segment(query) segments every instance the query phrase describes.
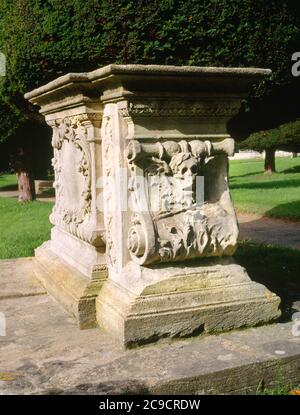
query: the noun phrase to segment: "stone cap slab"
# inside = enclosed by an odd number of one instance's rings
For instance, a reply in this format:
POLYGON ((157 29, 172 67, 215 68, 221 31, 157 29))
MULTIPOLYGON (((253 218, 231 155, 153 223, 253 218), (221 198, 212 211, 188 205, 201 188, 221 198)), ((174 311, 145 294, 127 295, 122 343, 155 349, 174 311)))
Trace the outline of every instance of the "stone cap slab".
POLYGON ((258 78, 270 75, 272 71, 270 69, 254 68, 216 67, 183 66, 165 65, 147 65, 135 64, 123 65, 111 64, 90 72, 80 73, 69 73, 58 78, 48 83, 25 94, 24 97, 29 100, 40 95, 71 83, 92 82, 110 75, 122 74, 123 75, 153 75, 164 76, 169 75, 181 76, 214 77, 233 77, 235 76, 249 78, 258 78))
POLYGON ((146 91, 152 93, 165 92, 190 93, 198 93, 205 92, 221 94, 231 93, 241 97, 247 94, 251 85, 260 79, 271 74, 271 69, 250 68, 210 67, 186 66, 158 65, 145 65, 135 64, 123 65, 111 64, 90 72, 78 73, 69 73, 25 94, 25 98, 34 104, 43 107, 51 101, 62 101, 69 97, 73 97, 73 103, 94 101, 100 98, 107 90, 122 89, 122 95, 134 91, 146 91))

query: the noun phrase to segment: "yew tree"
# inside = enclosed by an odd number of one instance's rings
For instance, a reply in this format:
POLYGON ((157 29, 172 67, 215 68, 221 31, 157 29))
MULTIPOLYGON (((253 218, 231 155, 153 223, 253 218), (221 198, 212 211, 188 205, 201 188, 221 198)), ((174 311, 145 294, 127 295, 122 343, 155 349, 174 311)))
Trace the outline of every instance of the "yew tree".
POLYGON ((265 151, 264 173, 272 173, 276 171, 275 160, 275 151, 278 150, 288 151, 294 153, 300 152, 300 119, 294 121, 282 124, 273 129, 259 131, 250 135, 247 140, 243 141, 240 145, 240 149, 249 149, 259 151, 265 151))
POLYGON ((38 171, 50 161, 50 156, 42 163, 42 145, 46 142, 50 147, 50 131, 46 129, 43 118, 23 97, 25 93, 67 72, 86 71, 111 63, 129 63, 243 67, 247 66, 271 68, 273 75, 258 84, 244 103, 238 116, 228 125, 235 138, 242 140, 255 131, 273 128, 300 115, 300 106, 292 104, 300 97, 299 85, 291 74, 291 55, 300 48, 300 8, 298 0, 207 0, 42 0, 0 0, 0 51, 6 55, 7 63, 6 77, 0 78, 0 141, 9 143, 9 155, 12 165, 19 177, 21 194, 20 200, 32 199, 32 181, 38 171))

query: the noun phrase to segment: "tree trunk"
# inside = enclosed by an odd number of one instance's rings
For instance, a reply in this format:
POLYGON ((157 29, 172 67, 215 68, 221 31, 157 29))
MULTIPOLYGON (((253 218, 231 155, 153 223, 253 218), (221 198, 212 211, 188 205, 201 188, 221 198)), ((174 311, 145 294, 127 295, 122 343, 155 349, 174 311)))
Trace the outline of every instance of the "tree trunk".
POLYGON ((273 148, 269 148, 265 150, 265 158, 264 169, 264 173, 269 174, 270 174, 276 171, 275 166, 275 149, 273 148))
POLYGON ((17 176, 18 182, 18 193, 19 191, 18 200, 20 202, 33 201, 35 198, 35 194, 34 183, 31 165, 30 158, 24 150, 23 146, 18 146, 14 152, 13 152, 11 160, 11 164, 17 176))
POLYGON ((18 171, 17 175, 18 179, 18 187, 19 195, 18 200, 19 202, 32 201, 35 199, 35 195, 34 182, 29 173, 30 172, 24 171, 18 171))

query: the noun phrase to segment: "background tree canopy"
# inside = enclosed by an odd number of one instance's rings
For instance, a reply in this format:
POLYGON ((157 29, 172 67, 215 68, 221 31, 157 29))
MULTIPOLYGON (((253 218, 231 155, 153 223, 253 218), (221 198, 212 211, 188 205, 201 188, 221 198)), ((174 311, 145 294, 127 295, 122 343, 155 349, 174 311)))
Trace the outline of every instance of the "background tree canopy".
POLYGON ((294 104, 300 95, 299 79, 291 76, 291 54, 300 49, 300 9, 298 0, 151 0, 0 0, 0 49, 7 57, 7 75, 0 80, 0 141, 9 140, 15 135, 14 143, 21 139, 24 126, 41 121, 38 111, 23 99, 24 93, 67 72, 91 70, 109 63, 151 63, 185 65, 218 66, 250 66, 271 68, 274 72, 270 77, 256 86, 248 100, 244 104, 237 119, 232 122, 231 129, 236 138, 244 138, 254 131, 275 127, 280 123, 299 117, 300 107, 294 104))
POLYGON ((262 130, 251 134, 248 138, 240 143, 239 148, 242 149, 249 149, 259 151, 265 150, 265 164, 264 169, 266 173, 270 173, 275 172, 275 150, 281 150, 296 153, 300 152, 300 118, 298 120, 282 124, 277 127, 266 130, 262 130))
POLYGON ((277 127, 272 129, 259 131, 252 134, 245 140, 240 144, 240 148, 246 148, 261 151, 265 149, 272 148, 281 149, 283 150, 287 148, 289 151, 300 152, 300 120, 295 121, 282 124, 277 127))

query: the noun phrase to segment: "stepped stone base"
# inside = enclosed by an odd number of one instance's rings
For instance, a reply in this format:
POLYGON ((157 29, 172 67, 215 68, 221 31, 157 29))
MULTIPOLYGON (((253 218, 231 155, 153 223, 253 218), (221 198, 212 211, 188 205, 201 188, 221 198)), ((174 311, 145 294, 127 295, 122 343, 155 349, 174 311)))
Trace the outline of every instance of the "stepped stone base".
POLYGON ((110 278, 104 283, 97 300, 97 318, 99 325, 123 342, 126 347, 130 347, 140 344, 152 342, 164 337, 186 337, 206 333, 212 333, 226 331, 237 328, 257 325, 275 320, 280 316, 279 306, 280 299, 261 284, 251 281, 245 269, 228 259, 206 261, 195 261, 190 265, 154 266, 140 267, 130 262, 119 279, 110 278))
MULTIPOLYGON (((212 335, 175 341, 166 338, 155 344, 131 350, 125 350, 106 332, 96 329, 80 331, 69 316, 48 296, 32 275, 35 258, 22 258, 15 260, 0 260, 0 267, 0 310, 6 317, 6 336, 0 336, 1 395, 33 394, 40 395, 67 394, 98 395, 99 401, 107 399, 105 395, 118 394, 130 395, 139 393, 150 394, 256 394, 261 392, 264 387, 294 387, 300 383, 300 338, 296 320, 284 323, 277 323, 244 330, 236 330, 218 335, 212 335)), ((295 301, 295 287, 293 292, 285 290, 284 304, 289 304, 286 313, 292 303, 292 309, 300 311, 295 301)))
POLYGON ((34 272, 36 277, 46 289, 48 293, 56 299, 78 322, 80 330, 97 326, 95 302, 103 283, 107 277, 106 265, 104 263, 101 271, 99 266, 97 271, 92 278, 88 278, 76 268, 60 258, 51 250, 51 242, 47 241, 41 246, 35 250, 35 257, 34 272))

